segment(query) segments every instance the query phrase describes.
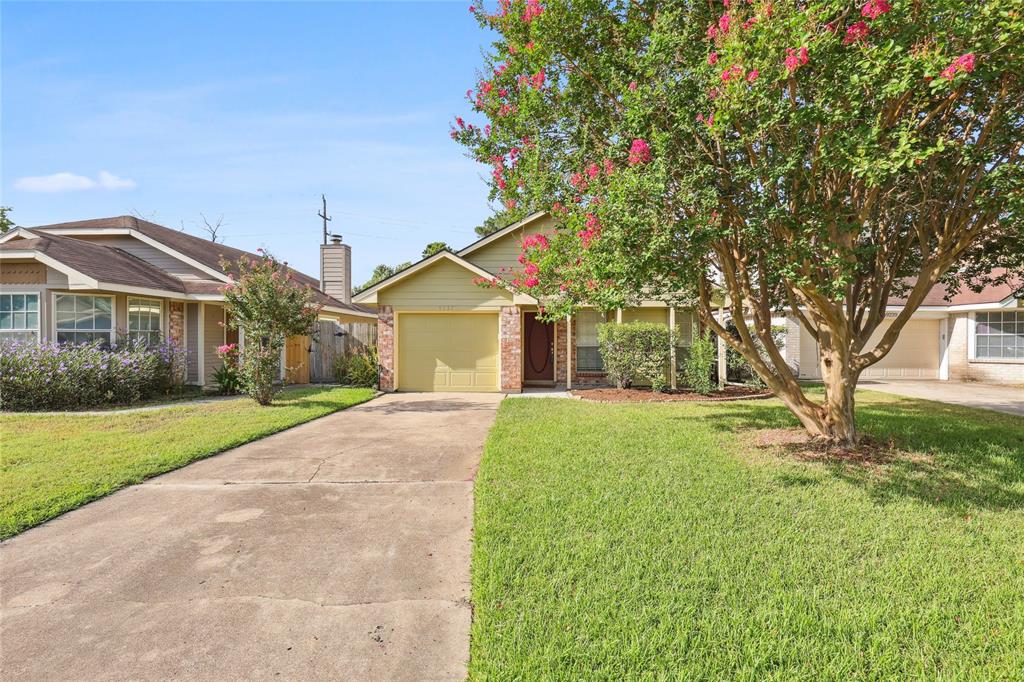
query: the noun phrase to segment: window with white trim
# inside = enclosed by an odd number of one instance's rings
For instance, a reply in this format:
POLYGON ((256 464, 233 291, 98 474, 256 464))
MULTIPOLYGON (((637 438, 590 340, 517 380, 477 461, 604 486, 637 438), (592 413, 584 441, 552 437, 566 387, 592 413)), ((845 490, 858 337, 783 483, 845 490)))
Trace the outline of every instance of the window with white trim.
POLYGON ((1014 311, 1001 311, 997 312, 978 312, 975 316, 975 359, 1024 359, 1024 312, 1014 311))
POLYGON ((77 344, 102 341, 108 344, 113 343, 113 296, 103 296, 68 294, 55 294, 55 317, 57 337, 57 342, 77 344))
POLYGON ((1 293, 0 298, 0 339, 8 339, 24 341, 39 341, 39 295, 35 293, 1 293))
POLYGON ((161 334, 161 302, 155 299, 127 298, 127 307, 128 337, 130 342, 139 339, 144 339, 148 345, 155 346, 160 342, 161 334))
POLYGON ((604 367, 598 342, 597 325, 606 321, 604 314, 593 310, 579 310, 576 314, 575 336, 576 350, 576 370, 583 372, 604 372, 604 367))

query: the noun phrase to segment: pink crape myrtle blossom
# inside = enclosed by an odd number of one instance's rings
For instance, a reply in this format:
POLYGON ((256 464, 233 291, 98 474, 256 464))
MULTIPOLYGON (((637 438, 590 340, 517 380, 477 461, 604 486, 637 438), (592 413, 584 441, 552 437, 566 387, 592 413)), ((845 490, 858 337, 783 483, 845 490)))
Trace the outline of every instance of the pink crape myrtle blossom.
POLYGON ((730 28, 731 19, 727 13, 723 13, 720 17, 718 21, 718 27, 721 34, 724 35, 728 33, 730 28))
POLYGON ((587 166, 586 171, 587 176, 592 180, 598 177, 601 171, 600 166, 596 163, 592 163, 587 166))
POLYGON ((975 55, 971 52, 958 57, 948 66, 940 74, 942 78, 952 81, 956 74, 961 71, 967 73, 973 72, 975 68, 975 55))
POLYGON ((861 10, 862 17, 863 16, 873 20, 886 13, 891 10, 891 6, 887 0, 868 0, 861 10))
POLYGON ((744 70, 739 64, 734 64, 723 71, 721 75, 721 81, 726 82, 742 77, 744 70))
POLYGON ((870 29, 865 21, 858 21, 847 28, 843 44, 847 45, 865 41, 867 37, 870 33, 870 29))
POLYGON ((719 59, 718 52, 712 51, 708 56, 707 60, 707 64, 712 66, 716 65, 719 59))
POLYGON ((606 175, 612 175, 614 168, 614 164, 611 159, 605 158, 603 161, 603 167, 606 175))
POLYGON ((742 23, 741 28, 744 30, 748 30, 754 26, 758 21, 757 17, 751 17, 742 23))
POLYGON ((628 157, 628 161, 630 165, 636 165, 649 162, 651 157, 651 151, 649 146, 645 140, 637 138, 633 140, 628 157))
POLYGON ((809 59, 807 46, 803 46, 799 48, 786 48, 786 56, 784 60, 784 66, 791 74, 800 67, 808 63, 809 59))
POLYGON ((719 35, 719 30, 714 24, 710 24, 707 30, 706 35, 709 40, 715 40, 719 35))
POLYGON ((529 23, 535 18, 541 16, 544 10, 539 1, 540 0, 527 0, 525 10, 521 18, 523 22, 529 23))
POLYGON ((628 84, 628 89, 631 91, 636 91, 638 84, 636 80, 632 81, 628 84))
POLYGON ((746 77, 747 82, 752 83, 756 81, 759 76, 759 69, 753 69, 749 71, 746 77))

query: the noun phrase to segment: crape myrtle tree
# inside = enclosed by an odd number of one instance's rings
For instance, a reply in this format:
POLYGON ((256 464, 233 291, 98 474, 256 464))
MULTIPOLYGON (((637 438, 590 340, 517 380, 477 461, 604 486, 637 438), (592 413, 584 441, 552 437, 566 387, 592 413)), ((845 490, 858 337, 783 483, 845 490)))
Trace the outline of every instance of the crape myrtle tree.
POLYGON ((245 393, 262 406, 270 405, 274 395, 274 384, 287 336, 310 334, 322 307, 315 303, 311 286, 297 283, 286 265, 261 249, 258 258, 243 256, 234 263, 222 258, 220 264, 230 279, 221 289, 229 315, 227 325, 241 331, 243 341, 237 364, 239 382, 245 393))
POLYGON ((845 444, 855 443, 854 390, 861 373, 886 355, 932 285, 943 281, 953 290, 1015 279, 1024 267, 1021 149, 1024 107, 1024 0, 752 0, 649 1, 601 0, 503 1, 495 7, 475 4, 468 9, 496 35, 474 88, 467 93, 474 123, 456 117, 450 134, 491 167, 491 198, 509 207, 545 207, 560 220, 554 233, 524 238, 520 267, 500 273, 503 283, 541 298, 549 316, 563 315, 582 303, 611 308, 654 296, 694 306, 702 322, 741 354, 812 435, 845 444), (771 314, 784 311, 797 317, 819 344, 824 401, 811 400, 794 378, 771 332, 771 314), (714 312, 724 299, 739 332, 730 335, 714 312), (907 304, 884 326, 886 301, 903 297, 907 304))

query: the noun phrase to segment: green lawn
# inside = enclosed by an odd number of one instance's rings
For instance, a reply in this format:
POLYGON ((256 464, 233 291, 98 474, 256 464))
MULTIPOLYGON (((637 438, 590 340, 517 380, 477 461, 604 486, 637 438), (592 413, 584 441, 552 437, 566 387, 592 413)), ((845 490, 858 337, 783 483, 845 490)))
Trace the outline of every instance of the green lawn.
POLYGON ((332 388, 326 389, 311 388, 285 392, 273 406, 262 408, 248 398, 130 413, 98 415, 0 415, 0 538, 6 538, 120 488, 185 465, 196 460, 373 398, 373 389, 332 388))
POLYGON ((1024 418, 864 392, 859 395, 858 419, 864 432, 894 438, 911 455, 882 466, 806 462, 752 445, 754 430, 797 424, 777 401, 735 403, 613 405, 549 399, 505 400, 488 441, 477 481, 472 586, 474 609, 470 669, 473 680, 670 680, 1024 679, 1024 418))

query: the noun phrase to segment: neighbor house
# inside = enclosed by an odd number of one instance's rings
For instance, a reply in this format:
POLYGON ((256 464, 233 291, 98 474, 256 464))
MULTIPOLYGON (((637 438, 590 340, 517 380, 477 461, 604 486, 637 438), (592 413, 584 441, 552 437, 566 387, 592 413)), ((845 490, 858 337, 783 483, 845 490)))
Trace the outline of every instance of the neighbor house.
MULTIPOLYGON (((519 267, 520 242, 525 235, 552 232, 555 228, 553 217, 539 211, 456 252, 442 251, 415 264, 355 295, 353 302, 376 309, 378 318, 378 347, 382 390, 433 391, 521 391, 524 386, 573 386, 603 384, 606 380, 597 340, 597 324, 604 322, 654 321, 679 329, 678 347, 684 349, 689 346, 695 317, 690 310, 678 309, 655 300, 637 302, 635 306, 613 311, 582 309, 564 319, 553 322, 538 319, 539 303, 534 297, 498 286, 482 287, 474 283, 477 278, 493 279, 504 268, 519 267)), ((674 386, 676 371, 669 372, 674 386)), ((681 353, 674 349, 673 360, 681 353)))
MULTIPOLYGON (((228 328, 221 287, 229 280, 219 261, 228 260, 231 272, 240 258, 258 256, 130 216, 115 217, 14 229, 0 237, 0 338, 51 340, 62 342, 114 341, 119 335, 150 340, 169 338, 187 351, 186 381, 198 385, 209 385, 220 362, 215 349, 224 344, 238 341, 238 333, 228 328)), ((321 279, 292 270, 295 281, 313 288, 315 301, 322 306, 321 319, 343 323, 373 323, 377 313, 351 303, 351 249, 337 237, 320 247, 321 279)), ((282 368, 295 373, 284 377, 300 383, 308 379, 308 339, 290 343, 282 368)))
MULTIPOLYGON (((896 344, 883 359, 863 372, 862 379, 962 380, 1015 385, 1024 384, 1024 301, 1015 297, 1013 288, 1006 284, 985 287, 979 292, 963 290, 951 295, 942 284, 934 286, 900 333, 896 344)), ((799 379, 817 379, 821 377, 817 342, 794 316, 787 317, 786 358, 799 379)), ((905 299, 894 297, 887 302, 886 318, 867 343, 867 349, 873 348, 892 320, 902 311, 905 299)))
MULTIPOLYGON (((443 251, 417 263, 357 294, 353 302, 377 309, 382 390, 519 392, 526 386, 559 386, 574 387, 607 383, 597 342, 597 324, 604 322, 654 321, 679 329, 676 348, 672 349, 671 384, 676 385, 677 361, 690 344, 695 324, 694 312, 651 299, 621 310, 605 311, 584 308, 555 323, 538 319, 538 299, 498 286, 480 287, 473 280, 496 277, 504 268, 519 268, 520 243, 525 235, 554 231, 553 217, 539 211, 456 252, 443 251)), ((1007 287, 992 287, 979 294, 962 294, 946 302, 942 288, 936 288, 905 329, 892 352, 864 376, 928 379, 969 379, 1024 384, 1024 312, 1007 287)), ((812 337, 793 320, 789 320, 784 352, 793 371, 801 378, 818 378, 817 348, 812 337)), ((891 301, 890 316, 898 310, 900 301, 891 301)))

